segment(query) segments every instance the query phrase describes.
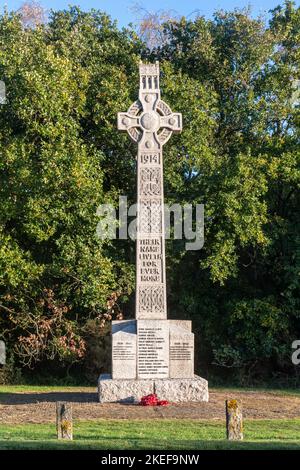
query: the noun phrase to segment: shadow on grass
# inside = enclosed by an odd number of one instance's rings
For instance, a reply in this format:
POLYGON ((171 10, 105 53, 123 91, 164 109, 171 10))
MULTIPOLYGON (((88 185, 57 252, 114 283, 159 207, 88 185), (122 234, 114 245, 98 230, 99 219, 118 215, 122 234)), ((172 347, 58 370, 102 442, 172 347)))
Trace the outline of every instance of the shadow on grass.
POLYGON ((50 402, 65 401, 77 403, 98 403, 98 398, 96 393, 86 392, 52 392, 22 393, 5 393, 0 392, 0 403, 3 405, 21 405, 38 403, 43 402, 50 402))
POLYGON ((274 450, 300 450, 300 442, 264 441, 260 442, 254 441, 229 442, 224 440, 201 440, 197 441, 183 440, 173 440, 171 441, 147 439, 125 439, 105 438, 102 440, 95 441, 91 440, 63 441, 50 440, 44 441, 36 441, 0 440, 0 450, 41 450, 45 449, 50 450, 81 450, 168 450, 172 451, 179 450, 274 450))

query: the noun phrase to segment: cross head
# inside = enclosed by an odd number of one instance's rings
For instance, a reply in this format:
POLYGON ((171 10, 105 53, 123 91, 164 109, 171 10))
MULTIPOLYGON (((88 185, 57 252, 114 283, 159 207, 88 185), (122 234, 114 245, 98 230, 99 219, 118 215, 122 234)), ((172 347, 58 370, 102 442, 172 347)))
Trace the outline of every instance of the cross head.
POLYGON ((170 108, 161 98, 159 80, 159 62, 153 64, 140 64, 139 70, 140 72, 140 78, 139 99, 132 104, 127 112, 122 112, 118 113, 118 129, 122 131, 127 131, 132 140, 138 143, 140 149, 152 150, 159 150, 169 139, 173 133, 179 133, 182 129, 182 115, 179 113, 173 113, 170 108))

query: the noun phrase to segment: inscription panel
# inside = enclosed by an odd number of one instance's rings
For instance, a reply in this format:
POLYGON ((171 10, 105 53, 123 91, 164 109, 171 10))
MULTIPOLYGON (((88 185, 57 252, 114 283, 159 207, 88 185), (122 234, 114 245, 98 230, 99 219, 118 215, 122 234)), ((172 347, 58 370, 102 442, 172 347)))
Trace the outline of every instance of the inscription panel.
POLYGON ((137 244, 137 270, 138 278, 141 283, 163 283, 163 263, 162 246, 162 242, 161 237, 155 237, 153 238, 146 238, 138 239, 137 244))
POLYGON ((137 320, 137 333, 138 339, 137 343, 138 347, 138 357, 137 374, 139 379, 158 378, 165 378, 169 377, 169 328, 168 321, 144 320, 137 320))
POLYGON ((137 345, 136 324, 135 320, 116 321, 112 322, 112 379, 125 378, 129 378, 136 379, 137 357, 137 345))
POLYGON ((189 332, 185 329, 171 326, 170 331, 170 378, 190 378, 194 377, 194 334, 189 332))

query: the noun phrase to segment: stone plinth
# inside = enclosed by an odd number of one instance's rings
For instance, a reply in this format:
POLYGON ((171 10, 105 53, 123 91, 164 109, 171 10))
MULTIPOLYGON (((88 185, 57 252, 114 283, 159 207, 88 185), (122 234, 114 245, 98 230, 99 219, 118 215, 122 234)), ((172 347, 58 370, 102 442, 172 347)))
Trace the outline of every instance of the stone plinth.
POLYGON ((167 400, 172 403, 187 402, 207 402, 209 397, 208 392, 208 382, 204 379, 196 375, 192 378, 186 379, 147 379, 143 380, 125 379, 112 379, 110 374, 103 374, 99 376, 98 387, 99 403, 111 403, 115 402, 134 403, 138 403, 141 397, 155 392, 160 400, 167 400))
POLYGON ((140 379, 138 380, 177 378, 194 378, 194 335, 191 331, 191 322, 183 320, 148 320, 124 320, 112 322, 112 379, 140 379))
POLYGON ((155 392, 159 398, 159 399, 164 400, 164 399, 174 403, 185 402, 198 402, 202 401, 207 402, 209 398, 208 389, 208 381, 196 375, 195 374, 194 378, 179 378, 159 380, 155 380, 155 392))
POLYGON ((141 397, 153 393, 153 380, 120 379, 112 379, 110 374, 101 374, 98 381, 98 394, 100 403, 106 403, 119 402, 134 403, 139 401, 141 397))

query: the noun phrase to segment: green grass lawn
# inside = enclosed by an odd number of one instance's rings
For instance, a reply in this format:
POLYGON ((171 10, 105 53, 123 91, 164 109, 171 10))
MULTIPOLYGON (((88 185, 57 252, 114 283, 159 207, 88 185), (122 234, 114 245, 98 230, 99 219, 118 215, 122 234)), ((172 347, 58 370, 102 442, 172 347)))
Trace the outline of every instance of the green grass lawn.
POLYGON ((209 387, 210 392, 211 391, 228 392, 232 393, 233 392, 246 392, 269 393, 278 395, 295 396, 300 396, 300 388, 286 388, 264 387, 243 387, 233 386, 229 387, 222 386, 218 387, 209 387))
MULTIPOLYGON (((226 442, 225 437, 225 422, 218 420, 150 420, 118 420, 74 421, 74 440, 70 442, 58 441, 54 424, 26 424, 12 425, 0 424, 0 450, 7 449, 89 449, 114 450, 121 449, 176 450, 226 449, 300 449, 300 418, 295 419, 253 420, 244 420, 244 442, 226 442)), ((0 386, 0 403, 5 394, 14 393, 40 393, 63 392, 75 393, 96 391, 96 387, 74 386, 47 386, 16 385, 12 386, 0 386)), ((300 390, 266 389, 254 388, 256 389, 228 388, 221 387, 209 389, 223 391, 250 391, 265 392, 288 395, 299 395, 300 390)))
MULTIPOLYGON (((1 393, 34 393, 69 392, 75 392, 95 391, 96 394, 96 386, 74 386, 40 385, 0 385, 0 401, 1 399, 1 393)), ((226 387, 222 386, 218 387, 208 387, 211 392, 215 391, 232 392, 246 392, 275 393, 280 395, 299 396, 300 394, 300 389, 293 388, 257 387, 253 388, 247 387, 226 387)))
POLYGON ((54 386, 43 385, 0 385, 0 398, 2 393, 40 393, 63 392, 75 392, 75 393, 83 391, 82 392, 94 390, 96 394, 96 386, 92 387, 82 386, 59 386, 53 385, 54 386))
POLYGON ((85 422, 79 421, 74 423, 74 440, 70 442, 56 440, 55 424, 0 425, 0 449, 93 449, 110 450, 114 449, 183 450, 220 449, 296 449, 300 450, 300 419, 291 419, 289 420, 244 420, 244 432, 245 440, 241 442, 227 442, 224 438, 225 425, 223 421, 167 420, 139 420, 135 421, 119 420, 102 420, 85 422))

